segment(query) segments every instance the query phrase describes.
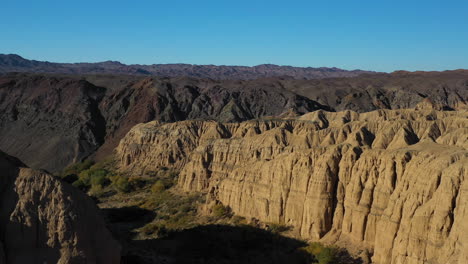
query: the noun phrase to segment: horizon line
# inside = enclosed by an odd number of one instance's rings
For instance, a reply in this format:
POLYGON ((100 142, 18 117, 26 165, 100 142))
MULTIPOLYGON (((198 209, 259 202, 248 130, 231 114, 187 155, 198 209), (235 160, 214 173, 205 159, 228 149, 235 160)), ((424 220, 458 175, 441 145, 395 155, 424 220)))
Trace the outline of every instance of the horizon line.
POLYGON ((189 63, 181 62, 159 63, 144 64, 138 63, 127 63, 117 60, 111 60, 113 59, 98 61, 80 61, 70 62, 72 61, 65 62, 42 60, 30 59, 16 53, 0 53, 0 55, 7 56, 17 56, 25 60, 41 62, 59 64, 92 64, 105 63, 107 62, 112 63, 116 63, 128 66, 148 66, 171 65, 179 65, 202 66, 227 67, 240 67, 255 68, 255 67, 271 65, 271 66, 286 67, 308 69, 334 69, 351 72, 362 71, 362 72, 381 73, 385 73, 389 74, 399 72, 417 73, 420 72, 442 72, 453 71, 468 70, 468 69, 462 68, 439 70, 408 70, 402 69, 390 71, 380 71, 360 69, 359 68, 353 69, 348 69, 332 66, 297 66, 285 64, 277 64, 268 62, 252 65, 244 64, 246 65, 236 64, 205 64, 189 63))

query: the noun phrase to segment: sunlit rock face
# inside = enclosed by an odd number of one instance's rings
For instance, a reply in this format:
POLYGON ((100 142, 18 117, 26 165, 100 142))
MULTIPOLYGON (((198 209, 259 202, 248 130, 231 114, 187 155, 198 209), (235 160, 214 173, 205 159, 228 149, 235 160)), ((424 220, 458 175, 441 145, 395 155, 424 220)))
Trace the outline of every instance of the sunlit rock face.
POLYGON ((153 122, 137 125, 122 140, 116 150, 121 169, 141 173, 164 167, 173 167, 180 170, 179 186, 183 191, 208 193, 210 201, 217 200, 230 207, 238 215, 267 222, 275 222, 293 226, 297 237, 335 243, 351 249, 366 249, 373 253, 372 261, 377 264, 450 263, 468 263, 468 180, 468 113, 461 111, 446 112, 422 109, 418 110, 382 110, 360 114, 350 111, 334 113, 316 111, 291 120, 277 119, 231 123, 188 121, 166 124, 153 122))

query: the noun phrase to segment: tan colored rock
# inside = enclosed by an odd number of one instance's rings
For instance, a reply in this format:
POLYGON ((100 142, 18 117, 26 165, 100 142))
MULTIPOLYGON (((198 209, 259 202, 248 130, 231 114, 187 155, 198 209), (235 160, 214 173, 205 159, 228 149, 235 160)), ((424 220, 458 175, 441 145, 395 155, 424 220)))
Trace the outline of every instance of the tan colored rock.
POLYGON ((78 190, 46 173, 27 168, 18 160, 0 152, 0 263, 10 264, 35 263, 39 264, 48 263, 89 263, 93 264, 106 263, 111 264, 120 262, 120 247, 107 230, 99 211, 91 199, 78 190))
POLYGON ((430 98, 426 98, 416 105, 415 109, 418 110, 436 110, 440 111, 444 108, 442 104, 433 102, 430 98))
POLYGON ((252 121, 234 124, 222 124, 214 122, 188 121, 170 124, 142 124, 132 129, 117 148, 121 169, 142 172, 172 166, 180 170, 179 187, 188 192, 200 191, 208 193, 211 201, 216 200, 230 206, 235 213, 245 217, 291 225, 298 237, 338 244, 357 251, 367 250, 373 254, 372 261, 378 264, 467 263, 468 235, 468 188, 467 112, 441 112, 432 110, 382 110, 360 114, 350 111, 331 113, 320 111, 310 113, 293 120, 276 120, 252 121))

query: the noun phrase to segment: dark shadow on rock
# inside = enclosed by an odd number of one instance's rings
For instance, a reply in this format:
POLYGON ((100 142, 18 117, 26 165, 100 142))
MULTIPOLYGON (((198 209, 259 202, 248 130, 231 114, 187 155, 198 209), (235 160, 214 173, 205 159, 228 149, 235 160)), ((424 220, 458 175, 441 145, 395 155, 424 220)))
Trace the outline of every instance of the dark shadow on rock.
POLYGON ((101 209, 107 223, 108 227, 111 231, 116 239, 118 239, 124 247, 126 243, 132 239, 135 234, 133 230, 141 227, 145 225, 153 220, 156 214, 152 211, 143 209, 135 206, 129 206, 131 207, 113 208, 105 208, 101 209))
MULTIPOLYGON (((0 151, 0 242, 0 263, 52 263, 57 262, 60 258, 60 250, 43 243, 48 233, 47 226, 41 224, 35 208, 27 208, 33 212, 29 212, 32 217, 29 218, 30 224, 26 224, 23 218, 18 219, 18 215, 12 216, 19 207, 20 212, 26 210, 19 206, 20 200, 16 187, 20 171, 20 167, 27 167, 18 159, 8 155, 0 151)), ((39 194, 34 193, 34 197, 39 194)))
MULTIPOLYGON (((134 230, 151 222, 155 217, 155 213, 138 207, 125 207, 119 208, 102 209, 110 229, 123 247, 122 264, 174 263, 179 264, 247 264, 251 263, 259 264, 263 263, 274 264, 308 264, 317 262, 312 255, 301 249, 307 246, 306 242, 262 229, 247 225, 238 226, 222 225, 205 225, 183 230, 170 232, 164 238, 138 240, 134 230)), ((339 250, 339 260, 332 264, 358 264, 363 262, 355 260, 345 250, 339 250)))
POLYGON ((157 262, 166 263, 273 263, 311 263, 313 257, 298 249, 307 245, 305 242, 295 239, 286 237, 257 228, 249 226, 207 225, 170 233, 166 238, 134 241, 129 244, 130 247, 123 259, 124 263, 153 263, 157 262))

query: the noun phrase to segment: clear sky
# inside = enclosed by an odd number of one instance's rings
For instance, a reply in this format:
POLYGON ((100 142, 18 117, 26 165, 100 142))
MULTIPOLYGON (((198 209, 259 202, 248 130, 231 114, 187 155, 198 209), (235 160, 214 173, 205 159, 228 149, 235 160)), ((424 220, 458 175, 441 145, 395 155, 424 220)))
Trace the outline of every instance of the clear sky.
POLYGON ((423 1, 417 0, 382 0, 308 1, 286 0, 281 1, 233 0, 206 1, 202 0, 131 1, 67 0, 56 1, 44 0, 0 0, 0 53, 15 53, 29 59, 44 60, 59 62, 92 62, 108 60, 116 60, 130 64, 179 63, 230 65, 254 65, 266 63, 285 65, 318 67, 322 66, 382 71, 407 70, 442 70, 468 68, 468 0, 423 1))

